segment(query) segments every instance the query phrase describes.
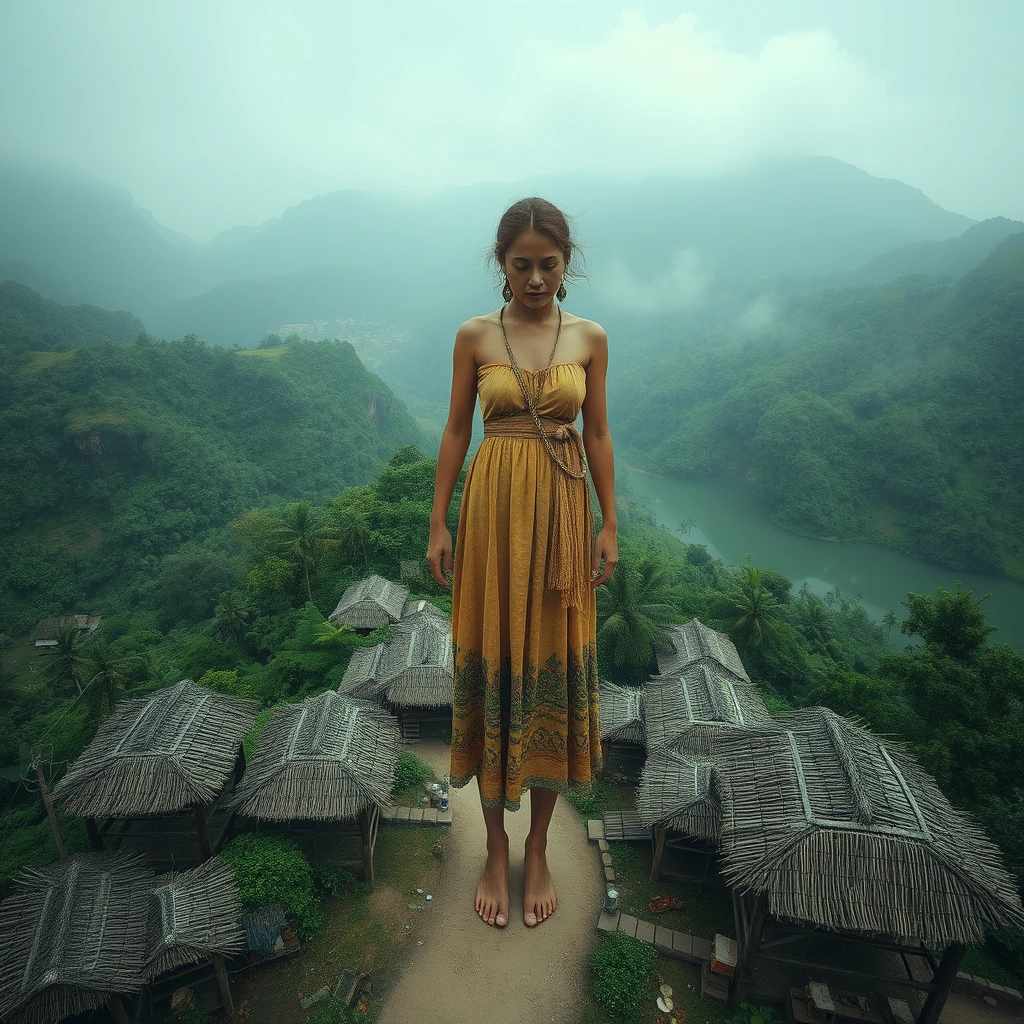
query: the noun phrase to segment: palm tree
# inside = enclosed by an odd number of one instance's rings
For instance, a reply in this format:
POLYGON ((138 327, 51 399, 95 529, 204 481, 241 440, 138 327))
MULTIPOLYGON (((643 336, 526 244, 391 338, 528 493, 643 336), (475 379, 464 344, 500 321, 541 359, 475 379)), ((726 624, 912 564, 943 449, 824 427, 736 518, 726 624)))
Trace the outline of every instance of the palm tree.
POLYGON ((890 609, 882 616, 882 623, 887 627, 886 638, 886 644, 889 643, 892 628, 899 623, 899 618, 896 612, 890 609))
POLYGON ((736 644, 742 657, 750 653, 758 654, 774 649, 778 644, 782 615, 781 606, 765 584, 761 570, 750 564, 743 565, 733 578, 731 587, 713 605, 712 612, 722 623, 726 631, 736 644))
POLYGON ((312 602, 309 572, 310 565, 315 565, 324 550, 337 544, 331 528, 318 526, 308 502, 299 502, 287 506, 281 518, 271 532, 274 545, 278 554, 290 558, 298 563, 302 570, 307 592, 307 600, 312 602))
POLYGON ((598 589, 598 640, 602 649, 602 656, 625 676, 645 676, 653 667, 655 649, 664 642, 657 626, 669 623, 679 615, 671 592, 672 580, 663 562, 647 551, 620 560, 611 578, 598 589))
POLYGON ((83 648, 85 641, 80 630, 75 626, 66 625, 57 627, 55 638, 56 646, 46 649, 46 655, 51 661, 47 668, 47 673, 54 682, 73 682, 80 696, 83 691, 82 680, 86 670, 83 648))
POLYGON ((98 640, 89 646, 88 653, 84 660, 86 684, 83 692, 88 694, 93 716, 103 719, 108 716, 125 688, 126 678, 122 671, 128 659, 117 657, 104 640, 98 640))
POLYGON ((367 544, 371 533, 365 509, 350 506, 333 508, 332 515, 334 526, 333 536, 340 548, 352 556, 358 548, 361 553, 363 566, 367 561, 367 544))
POLYGON ((225 591, 220 597, 215 610, 214 619, 215 626, 222 635, 228 635, 239 645, 239 638, 250 621, 252 614, 252 609, 236 591, 225 591))
POLYGON ((691 515, 677 524, 676 529, 680 536, 684 537, 689 535, 690 531, 698 525, 695 516, 691 515))

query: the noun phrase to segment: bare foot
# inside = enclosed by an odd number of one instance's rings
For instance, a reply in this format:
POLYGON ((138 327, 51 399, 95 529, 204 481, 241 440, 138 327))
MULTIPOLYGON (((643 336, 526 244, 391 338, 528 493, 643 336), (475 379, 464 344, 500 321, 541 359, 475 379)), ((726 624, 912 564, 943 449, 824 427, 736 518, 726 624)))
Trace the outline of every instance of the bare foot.
POLYGON ((506 835, 503 846, 497 843, 493 849, 489 846, 486 862, 476 891, 475 902, 476 912, 487 924, 503 928, 508 922, 509 898, 508 878, 509 872, 509 855, 508 840, 506 835))
POLYGON ((546 859, 546 844, 531 844, 528 840, 524 856, 525 878, 524 921, 528 927, 533 927, 547 919, 557 908, 557 898, 546 859))

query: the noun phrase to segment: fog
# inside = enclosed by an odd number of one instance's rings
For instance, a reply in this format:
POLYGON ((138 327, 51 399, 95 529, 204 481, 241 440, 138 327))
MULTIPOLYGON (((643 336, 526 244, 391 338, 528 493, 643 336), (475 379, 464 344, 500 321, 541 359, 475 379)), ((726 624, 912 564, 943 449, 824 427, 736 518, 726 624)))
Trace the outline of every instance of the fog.
POLYGON ((290 4, 231 0, 142 6, 127 0, 55 0, 40 4, 4 4, 0 10, 0 142, 6 153, 72 164, 128 192, 163 225, 203 242, 236 225, 261 223, 306 198, 344 188, 391 188, 421 192, 480 181, 514 182, 544 174, 592 175, 632 181, 662 170, 708 177, 772 155, 822 154, 838 157, 875 175, 908 181, 944 207, 974 218, 1024 216, 1024 198, 1016 171, 1024 162, 1024 135, 1018 130, 1024 79, 1016 48, 1024 33, 1024 6, 1014 0, 972 5, 957 0, 866 0, 857 4, 694 0, 681 8, 664 0, 626 5, 604 1, 554 3, 530 10, 463 1, 424 5, 392 0, 367 5, 311 0, 290 4))

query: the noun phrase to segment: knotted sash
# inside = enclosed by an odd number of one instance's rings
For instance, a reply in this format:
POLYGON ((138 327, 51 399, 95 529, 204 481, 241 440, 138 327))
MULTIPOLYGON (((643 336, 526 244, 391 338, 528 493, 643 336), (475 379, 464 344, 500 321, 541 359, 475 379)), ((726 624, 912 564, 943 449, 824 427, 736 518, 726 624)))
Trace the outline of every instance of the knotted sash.
MULTIPOLYGON (((585 455, 582 437, 571 421, 538 415, 537 419, 545 436, 557 449, 562 460, 571 472, 582 477, 571 476, 553 459, 554 468, 553 519, 546 582, 547 588, 560 591, 563 608, 576 607, 582 610, 587 607, 591 590, 589 566, 592 546, 593 518, 587 481, 585 455)), ((484 437, 520 437, 540 440, 537 422, 528 410, 484 420, 484 437)))

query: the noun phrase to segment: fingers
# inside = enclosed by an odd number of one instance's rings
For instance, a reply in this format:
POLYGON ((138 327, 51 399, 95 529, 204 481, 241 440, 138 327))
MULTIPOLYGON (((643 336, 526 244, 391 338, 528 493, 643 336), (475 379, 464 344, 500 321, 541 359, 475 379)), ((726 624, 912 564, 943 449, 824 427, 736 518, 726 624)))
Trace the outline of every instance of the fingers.
POLYGON ((433 577, 436 581, 446 588, 450 589, 451 585, 450 579, 453 573, 452 552, 450 546, 444 546, 436 551, 428 550, 426 557, 433 577))
POLYGON ((591 586, 595 588, 603 583, 610 578, 614 570, 616 564, 616 560, 605 560, 603 571, 593 575, 596 570, 592 570, 592 577, 591 586))

